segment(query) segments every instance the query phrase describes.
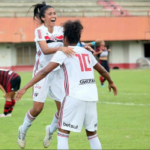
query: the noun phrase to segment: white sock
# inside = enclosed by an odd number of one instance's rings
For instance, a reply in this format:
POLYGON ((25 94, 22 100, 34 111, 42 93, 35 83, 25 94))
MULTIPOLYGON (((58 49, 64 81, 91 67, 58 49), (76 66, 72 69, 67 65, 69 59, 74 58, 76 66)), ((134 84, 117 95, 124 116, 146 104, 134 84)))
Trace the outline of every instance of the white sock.
POLYGON ((57 129, 57 125, 59 116, 57 116, 57 112, 56 112, 52 121, 50 128, 50 133, 54 133, 57 129))
POLYGON ((22 127, 22 132, 26 134, 27 130, 28 130, 32 123, 36 118, 37 117, 33 117, 30 113, 29 110, 26 114, 26 117, 25 115, 24 121, 22 127))
POLYGON ((66 134, 58 131, 57 138, 58 142, 57 143, 57 149, 69 149, 68 141, 69 135, 70 134, 66 134))
POLYGON ((96 134, 92 136, 88 136, 88 139, 92 150, 93 148, 93 150, 96 149, 102 149, 102 147, 100 141, 97 136, 97 134, 96 134))

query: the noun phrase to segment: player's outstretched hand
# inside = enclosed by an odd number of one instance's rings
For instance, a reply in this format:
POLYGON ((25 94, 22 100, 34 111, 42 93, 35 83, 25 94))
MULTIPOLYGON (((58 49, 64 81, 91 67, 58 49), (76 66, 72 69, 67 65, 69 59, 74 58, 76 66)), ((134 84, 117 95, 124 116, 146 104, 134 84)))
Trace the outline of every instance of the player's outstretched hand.
POLYGON ((27 90, 23 88, 21 89, 20 90, 16 92, 16 99, 15 97, 16 101, 16 102, 20 100, 23 95, 24 95, 26 91, 27 90))
POLYGON ((76 54, 74 50, 73 52, 73 48, 69 47, 62 47, 61 50, 63 52, 69 57, 71 56, 71 57, 76 54))
POLYGON ((110 83, 112 84, 109 84, 109 89, 110 93, 112 88, 113 90, 114 96, 117 95, 117 88, 114 83, 110 83))

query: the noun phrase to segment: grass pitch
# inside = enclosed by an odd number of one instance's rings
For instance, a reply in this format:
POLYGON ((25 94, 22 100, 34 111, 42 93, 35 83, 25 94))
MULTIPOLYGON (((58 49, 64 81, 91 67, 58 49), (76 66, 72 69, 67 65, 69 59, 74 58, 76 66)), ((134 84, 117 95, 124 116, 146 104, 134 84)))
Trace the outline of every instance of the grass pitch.
MULTIPOLYGON (((107 83, 105 83, 105 88, 100 88, 99 78, 99 74, 95 73, 96 82, 98 87, 99 95, 99 101, 97 105, 98 111, 98 135, 102 145, 102 149, 150 149, 150 70, 115 70, 111 71, 111 76, 115 83, 118 89, 118 96, 113 97, 113 93, 108 93, 107 83)), ((7 118, 0 118, 0 149, 19 149, 17 143, 18 131, 18 127, 23 123, 24 117, 27 111, 31 108, 33 103, 32 98, 32 89, 29 89, 28 91, 22 99, 22 100, 17 103, 11 117, 7 118)), ((26 149, 44 149, 42 144, 45 133, 45 126, 51 123, 53 117, 56 110, 55 104, 53 100, 47 99, 44 109, 34 122, 28 131, 26 139, 26 149)), ((81 133, 71 133, 69 140, 69 149, 91 149, 85 133, 84 128, 81 133)), ((22 86, 26 84, 31 78, 32 74, 31 72, 22 72, 18 74, 20 74, 22 78, 22 86)), ((57 149, 57 134, 55 133, 50 147, 48 149, 57 149)), ((0 91, 0 112, 3 113, 4 99, 0 91)))

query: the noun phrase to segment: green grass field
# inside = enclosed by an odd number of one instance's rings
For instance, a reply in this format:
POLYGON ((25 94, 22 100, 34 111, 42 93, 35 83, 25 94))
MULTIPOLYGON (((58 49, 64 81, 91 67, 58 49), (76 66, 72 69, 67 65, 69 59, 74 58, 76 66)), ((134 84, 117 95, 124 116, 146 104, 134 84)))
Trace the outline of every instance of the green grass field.
MULTIPOLYGON (((96 73, 95 75, 99 93, 98 112, 98 135, 102 144, 103 149, 150 149, 150 70, 118 70, 114 71, 111 71, 111 76, 118 88, 118 96, 114 97, 113 94, 108 92, 107 83, 105 88, 100 87, 99 79, 99 75, 96 73)), ((18 127, 22 124, 24 117, 26 113, 32 106, 32 89, 30 89, 25 95, 22 100, 17 103, 11 117, 7 118, 0 118, 0 149, 19 149, 17 143, 18 131, 18 127)), ((53 116, 56 111, 55 104, 53 100, 47 99, 44 109, 37 119, 35 120, 33 124, 28 131, 26 139, 27 143, 26 145, 26 149, 44 149, 42 144, 45 133, 45 126, 51 123, 53 116)), ((83 128, 82 133, 71 133, 69 140, 69 149, 91 149, 86 136, 83 128)), ((31 78, 31 72, 21 72, 20 74, 22 78, 22 86, 26 84, 31 78)), ((57 149, 57 134, 55 133, 51 144, 50 149, 57 149)), ((1 91, 0 96, 0 112, 3 113, 4 99, 1 91)))

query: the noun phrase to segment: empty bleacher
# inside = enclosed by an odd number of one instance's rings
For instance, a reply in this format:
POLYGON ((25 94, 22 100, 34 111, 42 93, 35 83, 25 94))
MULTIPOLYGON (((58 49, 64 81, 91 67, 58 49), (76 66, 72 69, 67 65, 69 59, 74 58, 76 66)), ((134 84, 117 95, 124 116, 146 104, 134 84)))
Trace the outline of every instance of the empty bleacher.
POLYGON ((116 8, 111 10, 114 11, 126 12, 121 14, 120 15, 120 16, 124 15, 125 16, 124 14, 127 14, 129 16, 146 16, 150 15, 150 0, 116 0, 112 1, 112 0, 110 1, 104 0, 105 2, 109 2, 111 6, 116 8))
MULTIPOLYGON (((47 4, 51 5, 55 8, 58 17, 102 17, 121 16, 146 16, 150 15, 150 0, 45 0, 47 4)), ((31 6, 37 3, 41 3, 43 0, 0 0, 0 17, 32 17, 33 15, 33 8, 29 9, 31 6)))
MULTIPOLYGON (((112 13, 102 8, 104 7, 97 4, 97 0, 45 0, 47 4, 51 5, 54 7, 58 17, 95 17, 106 16, 110 16, 111 14, 112 13)), ((29 17, 33 16, 33 9, 32 7, 28 13, 28 11, 31 6, 37 3, 41 3, 43 1, 37 0, 0 0, 0 17, 29 17)))

